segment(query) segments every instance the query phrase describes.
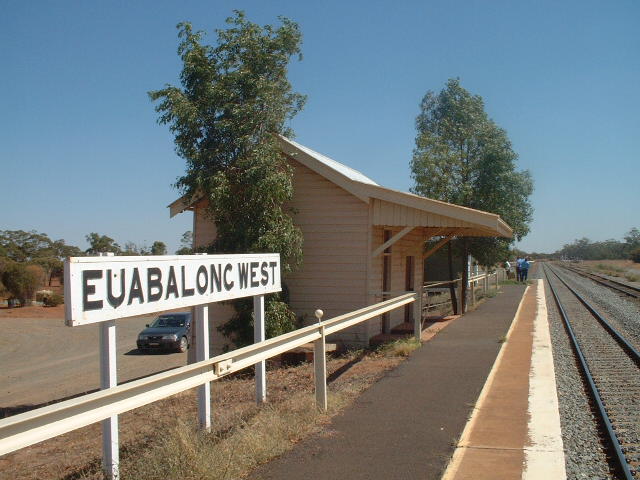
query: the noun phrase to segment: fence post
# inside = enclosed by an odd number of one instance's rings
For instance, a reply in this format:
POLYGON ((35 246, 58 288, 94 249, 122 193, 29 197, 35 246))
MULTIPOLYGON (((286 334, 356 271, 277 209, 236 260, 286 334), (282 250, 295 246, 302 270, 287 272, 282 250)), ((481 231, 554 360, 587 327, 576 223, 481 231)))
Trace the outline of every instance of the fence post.
POLYGON ((471 292, 471 303, 474 307, 475 306, 476 300, 475 290, 476 288, 476 281, 474 280, 470 282, 469 281, 471 292))
MULTIPOLYGON (((115 320, 101 322, 100 329, 100 369, 101 389, 106 389, 117 386, 116 340, 116 325, 115 320)), ((118 424, 118 416, 114 415, 102 421, 102 438, 103 460, 103 468, 106 478, 116 480, 119 476, 119 447, 118 424)))
POLYGON ((414 303, 414 335, 417 341, 421 341, 422 316, 422 287, 416 294, 415 292, 416 297, 414 303))
MULTIPOLYGON (((326 411, 328 406, 327 401, 326 374, 326 358, 325 335, 324 326, 320 325, 321 338, 315 341, 314 342, 314 371, 315 381, 316 403, 317 408, 323 411, 326 411)), ((314 312, 320 324, 323 315, 323 311, 318 309, 314 312)))
MULTIPOLYGON (((264 295, 256 295, 254 298, 254 343, 265 341, 264 297, 264 295)), ((263 360, 255 364, 256 399, 258 406, 266 401, 266 361, 263 360)))
MULTIPOLYGON (((196 362, 209 359, 209 333, 208 310, 208 305, 199 305, 194 308, 194 320, 196 332, 196 362)), ((211 401, 210 382, 207 382, 198 387, 198 412, 199 424, 201 428, 207 431, 211 430, 211 401)))

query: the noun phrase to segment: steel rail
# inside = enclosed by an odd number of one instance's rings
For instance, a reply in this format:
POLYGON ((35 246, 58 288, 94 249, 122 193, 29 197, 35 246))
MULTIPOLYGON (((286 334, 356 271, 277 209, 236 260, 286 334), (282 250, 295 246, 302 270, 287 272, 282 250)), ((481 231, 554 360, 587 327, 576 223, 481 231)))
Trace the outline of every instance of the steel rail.
POLYGON ((626 350, 629 355, 640 368, 640 352, 624 338, 624 336, 619 332, 592 306, 563 279, 551 268, 551 270, 554 274, 573 294, 590 312, 622 347, 622 348, 626 350))
MULTIPOLYGON (((612 423, 607 413, 603 402, 579 343, 576 337, 567 314, 561 302, 555 289, 549 280, 546 267, 545 274, 547 278, 547 282, 552 293, 561 315, 570 338, 575 353, 578 358, 583 374, 588 383, 590 392, 597 406, 598 413, 602 422, 605 427, 607 437, 613 450, 619 472, 623 474, 625 480, 635 480, 621 446, 614 431, 612 423)), ((555 271, 549 267, 553 274, 562 281, 555 271)), ((578 295, 571 289, 570 289, 574 295, 578 295)))
POLYGON ((611 289, 635 298, 640 298, 640 288, 630 285, 590 272, 586 272, 580 269, 564 266, 563 268, 588 278, 597 283, 606 286, 611 289))
POLYGON ((113 387, 36 409, 0 420, 0 456, 147 404, 198 386, 251 366, 257 363, 356 324, 415 301, 415 293, 409 293, 306 327, 199 362, 163 372, 113 387))

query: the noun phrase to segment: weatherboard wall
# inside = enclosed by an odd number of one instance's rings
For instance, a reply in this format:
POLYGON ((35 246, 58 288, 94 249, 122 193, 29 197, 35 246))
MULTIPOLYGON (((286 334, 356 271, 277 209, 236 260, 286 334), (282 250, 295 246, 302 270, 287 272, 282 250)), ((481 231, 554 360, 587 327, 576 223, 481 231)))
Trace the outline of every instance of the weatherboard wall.
MULTIPOLYGON (((391 269, 389 290, 396 295, 405 290, 406 257, 414 256, 414 264, 413 285, 416 290, 423 282, 423 274, 422 259, 424 239, 424 228, 418 227, 407 234, 390 247, 391 269)), ((385 253, 372 259, 371 264, 370 285, 371 303, 382 301, 383 279, 383 266, 385 253)), ((384 243, 384 230, 390 230, 392 237, 401 231, 403 227, 372 225, 372 251, 384 243)), ((390 328, 404 322, 405 318, 404 308, 400 308, 390 312, 390 328)), ((382 318, 377 318, 376 322, 372 322, 368 325, 370 337, 382 332, 382 318)))
MULTIPOLYGON (((294 223, 301 229, 304 239, 304 263, 299 270, 286 276, 285 281, 290 288, 292 309, 307 324, 315 321, 314 313, 316 309, 323 309, 325 320, 367 306, 367 267, 369 220, 369 205, 325 178, 294 160, 289 159, 294 171, 294 197, 289 205, 294 211, 294 223)), ((368 346, 369 328, 365 323, 339 333, 328 340, 351 346, 368 346)))
MULTIPOLYGON (((321 308, 326 319, 358 309, 368 305, 367 285, 369 218, 369 205, 293 159, 289 159, 294 171, 294 197, 287 206, 293 210, 294 223, 301 229, 304 239, 302 266, 296 272, 286 275, 284 280, 290 291, 290 301, 293 312, 307 325, 315 320, 314 311, 321 308)), ((206 202, 199 202, 194 209, 194 246, 206 246, 216 237, 215 223, 206 215, 206 202)), ((209 311, 212 354, 218 353, 228 341, 216 329, 234 314, 230 305, 212 304, 209 311)), ((341 332, 328 340, 347 346, 367 346, 370 336, 372 320, 341 332)))

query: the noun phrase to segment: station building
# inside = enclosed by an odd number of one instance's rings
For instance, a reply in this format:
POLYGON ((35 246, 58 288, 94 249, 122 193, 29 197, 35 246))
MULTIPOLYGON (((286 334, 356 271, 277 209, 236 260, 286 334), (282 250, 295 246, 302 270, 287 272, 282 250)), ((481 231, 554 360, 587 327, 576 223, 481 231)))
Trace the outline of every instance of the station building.
MULTIPOLYGON (((294 195, 289 205, 294 213, 294 222, 301 230, 304 238, 303 263, 300 269, 284 278, 289 288, 291 308, 305 324, 315 321, 314 310, 323 309, 325 320, 381 301, 408 291, 417 291, 423 284, 424 260, 453 237, 512 237, 512 229, 497 215, 383 187, 359 172, 287 138, 280 137, 281 152, 293 168, 294 195), (435 237, 440 239, 433 248, 425 252, 425 242, 435 237)), ((387 333, 398 324, 413 321, 414 315, 420 314, 417 302, 378 318, 364 322, 328 339, 341 346, 356 347, 368 346, 370 338, 381 333, 387 333)), ((188 210, 193 211, 194 247, 209 245, 216 236, 216 225, 207 214, 206 199, 188 203, 182 197, 169 205, 171 217, 188 210)), ((212 304, 209 309, 213 354, 219 353, 227 341, 214 329, 228 320, 234 311, 230 305, 212 304)))

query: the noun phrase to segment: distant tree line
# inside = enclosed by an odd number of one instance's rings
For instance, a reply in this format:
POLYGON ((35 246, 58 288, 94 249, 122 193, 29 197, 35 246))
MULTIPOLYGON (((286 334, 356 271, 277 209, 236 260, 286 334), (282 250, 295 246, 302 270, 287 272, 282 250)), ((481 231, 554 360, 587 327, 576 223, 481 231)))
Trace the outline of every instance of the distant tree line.
POLYGON ((623 237, 623 241, 612 239, 593 242, 585 237, 573 241, 572 243, 566 244, 559 250, 553 253, 530 253, 528 255, 534 258, 589 260, 601 260, 630 259, 640 264, 640 230, 634 227, 623 237))
MULTIPOLYGON (((52 280, 57 277, 62 280, 64 258, 75 257, 110 252, 116 255, 167 255, 167 245, 161 241, 154 241, 150 247, 128 242, 122 247, 111 237, 93 232, 85 236, 89 245, 89 249, 83 250, 76 246, 66 244, 64 240, 53 240, 46 234, 35 231, 11 230, 0 230, 0 298, 16 299, 22 306, 35 298, 36 290, 52 285, 52 280)), ((188 231, 182 235, 181 248, 175 254, 192 254, 192 233, 188 231)))

